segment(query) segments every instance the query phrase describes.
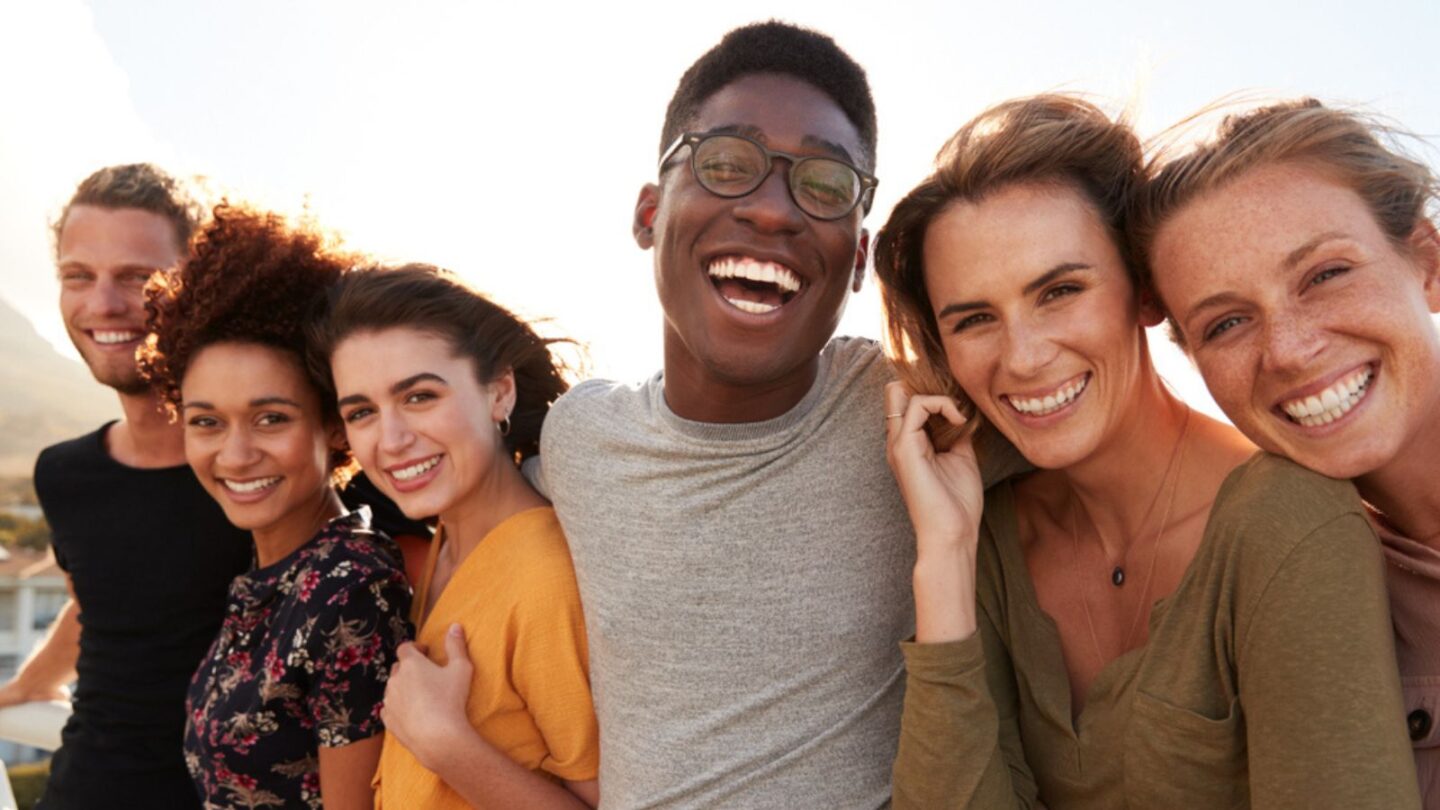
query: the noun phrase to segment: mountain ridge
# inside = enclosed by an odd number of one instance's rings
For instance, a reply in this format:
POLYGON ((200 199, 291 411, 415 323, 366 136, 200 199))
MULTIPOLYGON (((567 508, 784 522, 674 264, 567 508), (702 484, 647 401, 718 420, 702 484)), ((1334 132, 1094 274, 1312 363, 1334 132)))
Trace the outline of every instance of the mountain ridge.
POLYGON ((83 364, 62 356, 36 331, 29 319, 7 301, 0 297, 0 476, 29 476, 36 456, 46 446, 93 430, 104 422, 120 416, 119 402, 112 390, 96 382, 83 364))

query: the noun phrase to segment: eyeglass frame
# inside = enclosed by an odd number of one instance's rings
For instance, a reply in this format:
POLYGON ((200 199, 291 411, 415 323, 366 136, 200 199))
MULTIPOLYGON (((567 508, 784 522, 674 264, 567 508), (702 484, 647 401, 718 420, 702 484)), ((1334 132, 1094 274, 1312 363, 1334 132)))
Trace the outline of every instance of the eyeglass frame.
POLYGON ((788 163, 785 175, 787 192, 798 209, 807 216, 820 221, 836 221, 852 213, 856 207, 862 207, 862 216, 868 215, 873 203, 873 195, 879 181, 875 176, 842 159, 826 155, 814 155, 802 156, 770 149, 766 145, 751 137, 733 132, 686 132, 679 135, 664 152, 658 163, 658 170, 663 174, 666 167, 681 147, 690 146, 692 151, 688 162, 697 183, 708 192, 724 199, 738 199, 753 193, 767 180, 774 168, 774 157, 784 158, 788 163), (717 137, 735 138, 749 142, 760 150, 766 161, 765 168, 752 188, 740 194, 726 194, 715 191, 700 180, 700 174, 695 165, 696 147, 705 141, 717 137), (851 206, 844 212, 833 217, 820 217, 806 210, 795 197, 795 192, 790 182, 791 174, 798 164, 809 160, 825 160, 841 164, 854 171, 860 181, 860 190, 851 206))

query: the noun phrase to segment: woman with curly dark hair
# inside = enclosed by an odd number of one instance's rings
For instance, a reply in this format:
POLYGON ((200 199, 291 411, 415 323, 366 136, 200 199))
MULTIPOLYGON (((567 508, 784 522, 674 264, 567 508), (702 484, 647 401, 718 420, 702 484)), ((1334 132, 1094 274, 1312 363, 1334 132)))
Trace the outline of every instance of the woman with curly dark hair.
POLYGON ((207 807, 370 808, 374 797, 370 784, 381 748, 380 702, 396 649, 409 635, 410 592, 402 573, 399 551, 385 535, 371 529, 368 509, 346 512, 335 486, 351 462, 334 409, 302 360, 304 319, 312 305, 351 263, 323 237, 274 215, 223 204, 197 239, 183 269, 158 279, 147 290, 151 337, 140 353, 141 368, 183 421, 186 458, 199 480, 236 526, 252 531, 255 567, 232 582, 223 628, 191 681, 187 703, 186 762, 207 807))
POLYGON ((554 511, 521 474, 518 462, 537 452, 541 425, 551 405, 568 387, 549 344, 523 321, 434 266, 414 265, 353 271, 331 290, 327 310, 311 334, 311 364, 332 377, 350 446, 375 483, 411 517, 439 516, 440 526, 417 591, 417 646, 404 645, 385 696, 386 737, 377 780, 377 808, 583 808, 597 804, 598 732, 590 691, 585 627, 569 550, 554 511))

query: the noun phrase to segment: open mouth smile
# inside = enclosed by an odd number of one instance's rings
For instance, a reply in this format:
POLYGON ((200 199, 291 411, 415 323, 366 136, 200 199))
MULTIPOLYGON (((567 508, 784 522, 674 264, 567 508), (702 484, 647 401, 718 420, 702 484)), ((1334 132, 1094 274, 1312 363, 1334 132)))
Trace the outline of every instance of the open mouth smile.
POLYGON ((1342 418, 1361 402, 1368 394, 1376 372, 1375 366, 1368 363, 1315 394, 1282 401, 1276 407, 1288 421, 1303 427, 1317 427, 1330 424, 1342 418))
POLYGON ((779 263, 735 255, 716 257, 708 263, 706 272, 718 293, 731 307, 752 315, 764 315, 780 309, 800 294, 805 285, 801 277, 789 268, 779 263))
POLYGON ((389 467, 385 467, 384 471, 397 492, 407 493, 422 489, 441 473, 437 470, 444 458, 444 453, 403 462, 389 467))
POLYGON ((103 346, 114 346, 137 342, 143 337, 143 332, 137 330, 121 329, 111 329, 103 330, 85 330, 93 341, 103 346))
POLYGON ((1021 414, 1031 417, 1043 417, 1059 412, 1074 403, 1085 391, 1091 378, 1091 372, 1085 373, 1064 383, 1048 392, 1031 395, 1015 395, 1005 394, 1000 397, 1013 409, 1021 414))
POLYGON ((387 470, 396 480, 404 482, 412 481, 435 467, 441 461, 441 455, 436 455, 409 465, 396 469, 387 470))
POLYGON ((277 486, 283 480, 283 476, 269 476, 260 478, 244 479, 238 479, 220 478, 219 482, 232 500, 243 503, 252 503, 266 498, 277 486))

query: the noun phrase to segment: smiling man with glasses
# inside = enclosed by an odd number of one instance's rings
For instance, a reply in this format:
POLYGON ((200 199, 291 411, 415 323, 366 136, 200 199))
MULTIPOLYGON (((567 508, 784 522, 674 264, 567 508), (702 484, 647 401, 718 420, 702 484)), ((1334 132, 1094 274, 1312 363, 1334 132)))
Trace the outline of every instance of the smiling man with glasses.
POLYGON ((789 807, 874 808, 887 803, 903 693, 903 666, 898 643, 914 631, 909 582, 914 560, 913 534, 883 455, 882 387, 892 376, 876 343, 833 336, 847 298, 861 287, 870 239, 862 224, 873 192, 877 124, 864 71, 825 35, 778 22, 735 29, 685 73, 669 106, 661 138, 658 179, 640 189, 632 230, 639 246, 652 251, 657 289, 665 314, 663 371, 637 387, 591 380, 557 402, 545 425, 539 482, 553 500, 571 544, 587 619, 592 680, 601 732, 601 789, 607 806, 619 808, 789 807))

